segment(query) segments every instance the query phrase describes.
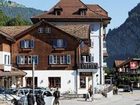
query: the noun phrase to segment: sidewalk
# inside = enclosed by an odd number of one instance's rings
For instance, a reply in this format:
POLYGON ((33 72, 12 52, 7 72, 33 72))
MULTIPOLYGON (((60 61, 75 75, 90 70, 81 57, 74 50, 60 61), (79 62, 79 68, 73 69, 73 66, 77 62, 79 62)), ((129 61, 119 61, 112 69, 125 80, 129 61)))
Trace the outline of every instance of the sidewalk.
POLYGON ((0 105, 11 105, 6 102, 1 100, 0 100, 0 105))

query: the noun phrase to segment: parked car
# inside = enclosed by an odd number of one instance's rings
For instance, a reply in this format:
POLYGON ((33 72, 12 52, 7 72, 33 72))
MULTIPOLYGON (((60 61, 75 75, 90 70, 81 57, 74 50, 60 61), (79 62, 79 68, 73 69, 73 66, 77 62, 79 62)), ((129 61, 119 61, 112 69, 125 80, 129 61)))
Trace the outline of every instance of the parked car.
MULTIPOLYGON (((43 88, 35 88, 34 94, 35 92, 34 96, 35 95, 39 92, 37 91, 41 91, 43 96, 44 96, 45 105, 53 105, 54 103, 54 97, 51 92, 47 89, 43 88)), ((32 89, 30 88, 20 88, 22 89, 18 89, 17 92, 17 96, 22 98, 19 99, 19 102, 20 100, 23 104, 24 105, 28 105, 27 96, 28 95, 31 90, 32 92, 32 89)))
POLYGON ((130 92, 130 86, 128 85, 124 85, 123 87, 123 91, 126 92, 130 92))

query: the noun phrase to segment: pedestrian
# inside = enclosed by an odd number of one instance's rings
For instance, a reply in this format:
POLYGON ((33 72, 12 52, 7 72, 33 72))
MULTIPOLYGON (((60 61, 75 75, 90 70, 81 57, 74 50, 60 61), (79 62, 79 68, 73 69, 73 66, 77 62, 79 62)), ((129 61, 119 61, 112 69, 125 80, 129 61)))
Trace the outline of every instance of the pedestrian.
POLYGON ((59 102, 60 94, 60 90, 59 92, 58 87, 55 92, 54 91, 53 95, 55 98, 54 103, 56 104, 54 105, 59 105, 60 104, 59 102))
POLYGON ((92 87, 91 85, 88 89, 85 99, 86 102, 88 98, 90 101, 93 101, 92 95, 93 95, 92 87))
POLYGON ((34 94, 33 96, 33 92, 34 91, 30 90, 28 96, 27 94, 28 105, 34 105, 35 103, 34 94))
POLYGON ((133 84, 134 83, 130 82, 130 90, 133 94, 133 84))
POLYGON ((92 86, 90 86, 88 90, 89 94, 89 100, 92 101, 93 101, 92 96, 93 95, 92 86))
POLYGON ((45 105, 44 96, 42 94, 41 90, 37 92, 39 93, 36 95, 36 101, 37 105, 45 105))

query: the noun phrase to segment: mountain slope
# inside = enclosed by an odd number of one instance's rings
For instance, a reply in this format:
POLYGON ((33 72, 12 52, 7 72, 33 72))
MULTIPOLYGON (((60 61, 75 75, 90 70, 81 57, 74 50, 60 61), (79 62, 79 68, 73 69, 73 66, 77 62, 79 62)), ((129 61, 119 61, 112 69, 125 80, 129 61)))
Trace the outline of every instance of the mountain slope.
POLYGON ((136 7, 129 12, 129 16, 126 20, 121 26, 116 29, 110 30, 107 35, 107 48, 109 56, 107 60, 108 65, 111 66, 112 66, 113 63, 115 59, 125 59, 127 58, 139 56, 140 58, 140 2, 136 7))
POLYGON ((13 18, 17 16, 21 16, 23 19, 30 21, 30 18, 33 16, 41 14, 43 11, 31 8, 28 8, 23 5, 19 4, 15 2, 4 0, 0 0, 0 10, 2 10, 6 15, 7 16, 8 16, 13 18))

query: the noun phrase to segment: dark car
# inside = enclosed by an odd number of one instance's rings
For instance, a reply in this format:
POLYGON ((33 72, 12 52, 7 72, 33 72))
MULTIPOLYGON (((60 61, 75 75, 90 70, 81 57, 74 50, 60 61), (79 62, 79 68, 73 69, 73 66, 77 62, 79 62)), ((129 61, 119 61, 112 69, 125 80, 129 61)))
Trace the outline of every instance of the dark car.
POLYGON ((126 92, 130 92, 130 86, 128 85, 124 85, 123 87, 123 91, 126 92))

